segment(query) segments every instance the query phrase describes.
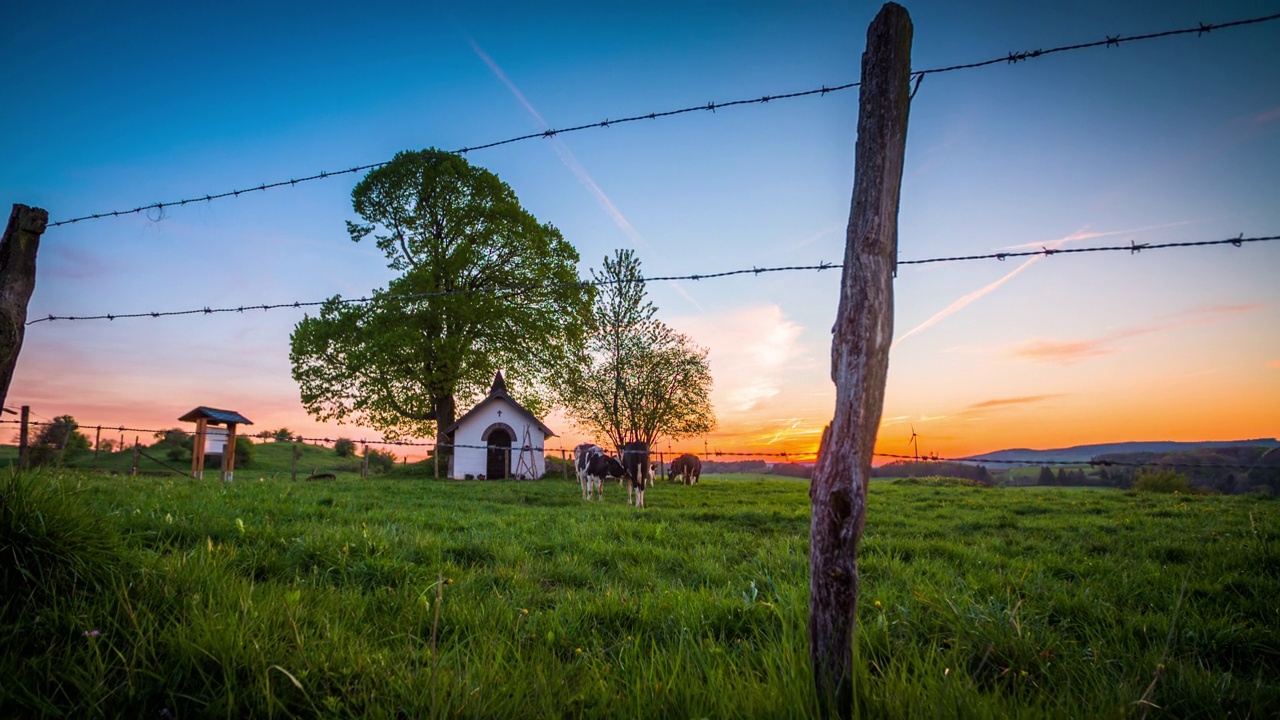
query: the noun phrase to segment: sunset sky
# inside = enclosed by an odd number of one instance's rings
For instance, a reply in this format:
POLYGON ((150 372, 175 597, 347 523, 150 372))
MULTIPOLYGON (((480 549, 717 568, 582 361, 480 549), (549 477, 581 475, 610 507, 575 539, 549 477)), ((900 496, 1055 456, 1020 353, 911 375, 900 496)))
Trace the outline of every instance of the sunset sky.
MULTIPOLYGON (((387 160, 399 150, 472 146, 552 128, 856 81, 867 28, 880 3, 838 2, 264 4, 3 3, 0 75, 9 98, 0 117, 0 201, 46 207, 54 220, 237 189, 387 160)), ((895 334, 879 451, 906 454, 913 427, 922 452, 956 457, 1004 448, 1044 448, 1132 440, 1226 440, 1280 436, 1280 241, 1253 245, 903 266, 896 281, 895 334)), ((1093 49, 925 78, 912 105, 899 221, 902 260, 1009 251, 1280 235, 1280 21, 1246 27, 1093 49)), ((617 248, 635 248, 646 274, 654 276, 841 261, 852 186, 857 89, 590 130, 474 152, 467 159, 498 174, 538 219, 557 225, 582 256, 582 276, 617 248)), ((394 276, 374 244, 349 241, 350 191, 361 175, 341 176, 217 201, 51 228, 43 236, 29 318, 268 304, 367 295, 394 276)), ((308 436, 379 437, 368 428, 320 424, 306 415, 289 372, 289 335, 302 310, 31 324, 6 406, 31 405, 39 420, 70 413, 83 425, 168 427, 197 404, 238 410, 262 429, 285 427, 308 436)), ((670 448, 811 452, 834 409, 829 347, 840 273, 831 270, 651 284, 660 317, 710 350, 720 430, 670 448)), ((915 24, 913 68, 926 69, 1042 48, 1274 14, 1275 1, 1034 2, 905 2, 915 24)), ((582 438, 561 416, 546 419, 570 448, 582 438)))

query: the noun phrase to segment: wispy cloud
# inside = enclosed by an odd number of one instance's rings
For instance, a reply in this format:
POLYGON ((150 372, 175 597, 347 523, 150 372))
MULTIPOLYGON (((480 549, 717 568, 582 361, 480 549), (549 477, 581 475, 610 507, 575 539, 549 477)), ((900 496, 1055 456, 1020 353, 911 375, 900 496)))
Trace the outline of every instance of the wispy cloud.
POLYGON ((1009 353, 1014 357, 1041 363, 1070 364, 1090 358, 1113 354, 1126 340, 1187 326, 1205 324, 1261 309, 1263 305, 1245 305, 1213 306, 1188 310, 1169 317, 1168 321, 1147 326, 1131 328, 1093 338, 1073 340, 1032 339, 1017 346, 1009 353))
POLYGON ((1178 221, 1174 222, 1123 230, 1094 232, 1083 229, 1064 237, 1044 242, 1033 242, 1008 246, 1004 249, 1014 250, 1035 249, 1043 247, 1055 249, 1069 242, 1075 242, 1104 237, 1111 237, 1123 235, 1130 235, 1188 225, 1191 221, 1178 221))
POLYGON ((1276 107, 1265 111, 1257 113, 1248 117, 1248 121, 1255 125, 1265 125, 1273 122, 1280 121, 1280 107, 1276 107))
POLYGON ((970 410, 978 410, 1000 408, 1021 405, 1033 404, 1056 398, 1061 396, 1061 394, 1047 394, 1045 395, 1036 395, 993 399, 971 404, 965 409, 970 410))
POLYGON ((736 309, 726 315, 673 318, 671 324, 710 349, 710 364, 716 384, 713 393, 713 401, 720 413, 744 413, 779 395, 786 379, 807 362, 799 340, 804 328, 786 316, 777 304, 736 309))

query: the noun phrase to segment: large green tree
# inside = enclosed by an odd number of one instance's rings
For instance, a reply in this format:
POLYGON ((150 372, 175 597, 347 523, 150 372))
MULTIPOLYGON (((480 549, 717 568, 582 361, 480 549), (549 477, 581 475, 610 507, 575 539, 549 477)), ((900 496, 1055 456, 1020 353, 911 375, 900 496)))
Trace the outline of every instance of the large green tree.
POLYGON ((430 149, 398 154, 393 161, 368 173, 352 192, 354 210, 366 223, 347 223, 353 242, 372 236, 400 276, 372 294, 372 302, 352 302, 337 295, 324 303, 317 317, 304 317, 291 335, 293 374, 308 412, 319 419, 356 422, 377 428, 389 437, 429 436, 455 422, 458 407, 482 398, 498 369, 513 378, 512 391, 532 412, 541 412, 555 402, 558 381, 580 350, 592 296, 576 275, 577 253, 553 225, 540 223, 522 207, 513 191, 494 174, 454 154, 430 149))
POLYGON ((712 431, 717 423, 709 398, 712 385, 707 350, 656 318, 657 308, 649 301, 639 262, 631 250, 618 250, 612 258, 605 257, 601 271, 592 270, 593 279, 598 285, 586 347, 567 376, 564 403, 568 416, 585 431, 597 437, 606 437, 618 448, 630 441, 643 441, 651 445, 659 438, 677 439, 712 431))

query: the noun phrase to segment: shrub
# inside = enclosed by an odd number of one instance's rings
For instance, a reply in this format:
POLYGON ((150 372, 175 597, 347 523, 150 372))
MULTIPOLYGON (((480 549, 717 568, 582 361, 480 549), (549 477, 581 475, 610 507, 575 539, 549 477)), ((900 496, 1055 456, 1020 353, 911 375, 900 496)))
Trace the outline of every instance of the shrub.
POLYGON ((248 437, 242 436, 237 436, 236 441, 235 457, 234 461, 235 465, 234 469, 247 468, 252 464, 254 456, 254 445, 248 437))
POLYGON ((396 460, 395 455, 388 451, 368 450, 368 456, 369 466, 372 472, 386 473, 394 467, 396 460))
POLYGON ((1172 470, 1143 470, 1138 472, 1133 482, 1132 489, 1139 492, 1168 493, 1192 493, 1194 490, 1187 478, 1182 474, 1172 470))
POLYGON ((356 447, 354 441, 348 438, 340 438, 335 442, 334 451, 338 457, 349 457, 355 454, 356 447))

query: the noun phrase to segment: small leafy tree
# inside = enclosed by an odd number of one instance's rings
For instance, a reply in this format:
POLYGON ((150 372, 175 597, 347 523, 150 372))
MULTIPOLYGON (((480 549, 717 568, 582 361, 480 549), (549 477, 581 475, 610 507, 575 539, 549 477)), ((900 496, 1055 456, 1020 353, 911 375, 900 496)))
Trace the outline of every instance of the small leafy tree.
POLYGON ((193 447, 194 437, 178 427, 165 430, 154 433, 154 437, 158 440, 158 444, 162 444, 179 449, 190 449, 193 447))
POLYGON ((335 453, 338 457, 350 457, 355 454, 356 448, 354 441, 348 438, 339 438, 335 443, 334 449, 335 453))
POLYGON ((640 441, 651 445, 660 437, 675 439, 703 434, 715 428, 716 420, 709 399, 712 382, 706 349, 696 346, 688 336, 678 333, 656 318, 657 309, 646 297, 646 290, 638 259, 631 250, 618 250, 612 258, 605 257, 601 272, 592 271, 593 278, 602 284, 595 300, 585 351, 565 381, 564 400, 568 416, 591 435, 607 437, 618 449, 627 442, 640 441))
POLYGON ((293 439, 293 434, 291 430, 283 427, 272 432, 271 435, 275 442, 291 442, 293 439))
POLYGON ((34 467, 49 465, 61 465, 69 458, 87 452, 90 448, 90 442, 86 436, 78 431, 78 424, 70 414, 54 417, 52 422, 40 427, 29 450, 29 462, 34 467))

